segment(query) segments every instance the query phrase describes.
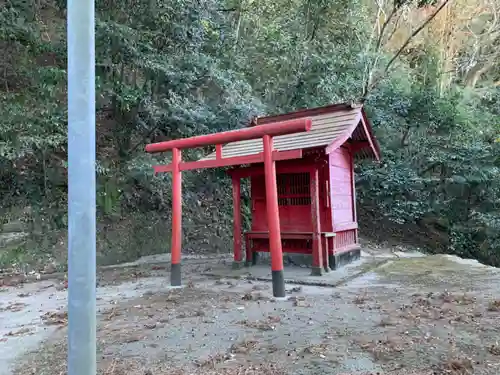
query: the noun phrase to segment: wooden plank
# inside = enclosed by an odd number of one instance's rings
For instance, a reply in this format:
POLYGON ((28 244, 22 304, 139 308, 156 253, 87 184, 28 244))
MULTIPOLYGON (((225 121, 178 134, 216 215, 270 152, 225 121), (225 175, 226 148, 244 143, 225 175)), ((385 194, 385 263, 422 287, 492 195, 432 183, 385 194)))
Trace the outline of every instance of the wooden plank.
POLYGON ((258 117, 255 124, 257 125, 276 122, 277 121, 283 121, 287 119, 296 119, 306 117, 315 117, 320 118, 324 116, 339 115, 358 112, 362 110, 361 106, 353 107, 355 108, 344 105, 341 109, 337 104, 332 106, 322 107, 318 108, 306 109, 290 113, 278 115, 266 116, 258 117))
MULTIPOLYGON (((282 236, 293 236, 291 237, 286 237, 288 238, 292 238, 294 236, 302 236, 301 238, 305 237, 304 236, 308 237, 312 236, 313 232, 304 232, 296 231, 298 232, 281 231, 282 236)), ((260 236, 257 238, 268 238, 269 232, 267 231, 249 231, 244 234, 251 237, 260 236)))
POLYGON ((310 190, 311 204, 312 226, 313 231, 312 242, 313 253, 312 272, 313 275, 321 275, 324 269, 322 247, 320 230, 321 226, 320 217, 319 185, 319 173, 317 167, 314 170, 310 172, 310 190))
MULTIPOLYGON (((281 238, 284 239, 311 239, 313 235, 311 234, 313 233, 307 234, 285 234, 281 233, 281 238)), ((248 238, 255 239, 269 239, 269 234, 267 233, 258 234, 254 233, 247 233, 248 238)))
POLYGON ((242 246, 241 229, 242 225, 241 214, 241 183, 240 179, 234 177, 232 178, 233 200, 233 251, 234 261, 238 262, 242 261, 242 246))
POLYGON ((335 232, 339 232, 349 230, 358 229, 358 224, 355 222, 351 223, 346 223, 342 224, 334 225, 334 230, 335 232))
MULTIPOLYGON (((289 163, 285 164, 281 164, 277 165, 276 169, 278 174, 287 173, 301 173, 310 172, 311 168, 310 161, 300 160, 294 160, 292 164, 289 163)), ((264 170, 262 166, 257 166, 253 166, 245 167, 241 167, 227 171, 230 176, 236 176, 239 178, 247 178, 253 176, 262 175, 264 174, 264 170)))
MULTIPOLYGON (((286 248, 286 247, 282 249, 283 254, 284 253, 286 253, 293 254, 291 253, 302 254, 311 254, 311 250, 308 249, 307 248, 305 252, 303 249, 290 248, 286 248)), ((268 248, 255 249, 255 248, 251 251, 256 252, 261 252, 265 253, 270 251, 269 250, 268 248)))
MULTIPOLYGON (((273 139, 276 147, 285 144, 305 140, 315 140, 322 141, 326 145, 329 143, 321 138, 327 134, 331 139, 342 133, 351 126, 354 120, 340 124, 327 124, 315 127, 310 131, 306 133, 285 135, 283 136, 278 136, 273 139)), ((256 140, 250 141, 243 141, 230 143, 224 146, 224 150, 233 149, 242 149, 258 147, 262 147, 262 144, 256 140)))
MULTIPOLYGON (((262 154, 253 154, 255 155, 233 157, 216 160, 202 160, 191 162, 180 162, 180 170, 183 171, 208 168, 213 168, 247 164, 262 163, 264 162, 264 158, 262 154)), ((302 158, 302 150, 293 150, 289 151, 273 151, 273 160, 278 161, 283 160, 298 159, 302 158)), ((160 173, 172 172, 172 164, 167 165, 157 165, 153 167, 155 174, 160 173)))

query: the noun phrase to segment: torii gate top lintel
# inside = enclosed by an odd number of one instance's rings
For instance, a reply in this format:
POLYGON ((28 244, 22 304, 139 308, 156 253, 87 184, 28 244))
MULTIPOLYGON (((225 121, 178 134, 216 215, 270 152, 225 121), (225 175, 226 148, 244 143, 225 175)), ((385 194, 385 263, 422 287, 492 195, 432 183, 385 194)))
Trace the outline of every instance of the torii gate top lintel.
POLYGON ((266 135, 271 136, 275 136, 307 131, 311 130, 312 124, 312 119, 298 119, 296 120, 285 121, 245 128, 229 131, 180 139, 150 144, 145 147, 145 151, 149 153, 156 153, 171 150, 175 148, 182 149, 201 147, 209 145, 214 145, 253 139, 260 138, 266 135))
MULTIPOLYGON (((247 164, 260 163, 264 162, 262 154, 246 155, 248 156, 223 158, 222 155, 222 146, 228 143, 255 139, 296 133, 309 131, 312 126, 312 119, 298 119, 296 120, 284 121, 247 128, 205 135, 150 144, 145 147, 145 151, 149 153, 155 153, 171 151, 175 154, 178 150, 215 145, 217 156, 215 160, 200 160, 192 162, 184 162, 180 161, 179 167, 181 171, 197 169, 223 167, 247 164)), ((296 159, 302 157, 301 149, 283 152, 275 152, 272 159, 276 160, 296 159)), ((168 172, 172 172, 173 164, 153 166, 155 173, 168 172)))

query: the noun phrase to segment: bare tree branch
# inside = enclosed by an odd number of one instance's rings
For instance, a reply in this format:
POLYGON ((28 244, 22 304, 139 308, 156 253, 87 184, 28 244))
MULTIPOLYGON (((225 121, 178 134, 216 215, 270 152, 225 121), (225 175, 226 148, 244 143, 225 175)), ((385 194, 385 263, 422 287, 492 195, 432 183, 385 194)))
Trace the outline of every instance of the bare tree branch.
MULTIPOLYGON (((365 57, 369 55, 369 52, 371 48, 374 37, 379 25, 379 18, 381 13, 386 14, 383 11, 382 6, 377 3, 378 7, 377 13, 375 17, 375 21, 368 41, 365 45, 365 49, 364 54, 365 57)), ((367 82, 369 82, 371 73, 370 71, 371 65, 368 60, 364 67, 363 76, 363 92, 368 85, 367 82)), ((364 45, 363 44, 360 38, 357 34, 355 34, 360 42, 360 45, 364 45)))
POLYGON ((388 72, 391 66, 400 55, 405 48, 406 48, 413 38, 421 32, 437 15, 451 0, 444 0, 443 2, 427 20, 423 22, 421 26, 420 26, 409 36, 405 42, 395 54, 391 60, 389 61, 384 70, 384 75, 388 72))
POLYGON ((392 38, 396 32, 400 24, 400 21, 402 17, 403 13, 401 12, 398 16, 394 23, 394 26, 391 31, 387 38, 385 43, 388 43, 392 38))
MULTIPOLYGON (((385 20, 380 30, 375 47, 374 52, 378 54, 379 52, 384 38, 384 34, 387 27, 397 12, 400 8, 395 5, 394 4, 392 10, 389 15, 385 20)), ((363 97, 367 93, 372 83, 374 69, 378 63, 378 55, 377 55, 372 64, 369 64, 366 74, 367 74, 366 80, 363 89, 363 97)), ((383 10, 379 4, 379 6, 379 12, 383 10)), ((377 22, 378 20, 379 14, 377 14, 377 22)))
POLYGON ((379 83, 382 78, 386 76, 390 69, 392 65, 399 57, 404 50, 417 35, 435 18, 446 5, 453 0, 444 0, 436 10, 416 29, 412 33, 389 61, 381 74, 373 82, 363 94, 361 100, 363 103, 366 99, 370 91, 379 83))
POLYGON ((384 36, 385 31, 387 27, 392 19, 396 14, 399 8, 395 6, 393 6, 393 8, 391 12, 383 24, 381 29, 380 31, 375 50, 378 51, 381 47, 384 36))

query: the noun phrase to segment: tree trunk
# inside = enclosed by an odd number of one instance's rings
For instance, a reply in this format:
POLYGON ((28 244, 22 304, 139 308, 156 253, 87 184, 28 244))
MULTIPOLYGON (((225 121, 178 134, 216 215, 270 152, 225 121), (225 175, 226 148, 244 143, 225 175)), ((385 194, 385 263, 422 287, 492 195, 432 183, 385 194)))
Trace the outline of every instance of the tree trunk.
POLYGON ((494 65, 496 54, 495 56, 484 62, 480 62, 470 69, 464 80, 465 87, 472 88, 476 87, 477 83, 483 74, 487 73, 494 65))

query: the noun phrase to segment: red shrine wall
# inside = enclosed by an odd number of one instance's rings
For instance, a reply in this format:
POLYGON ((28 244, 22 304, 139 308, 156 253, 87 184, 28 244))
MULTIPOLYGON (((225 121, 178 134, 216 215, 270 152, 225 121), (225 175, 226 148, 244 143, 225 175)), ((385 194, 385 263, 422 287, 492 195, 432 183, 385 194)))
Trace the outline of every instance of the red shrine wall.
MULTIPOLYGON (((311 232, 312 228, 311 202, 310 189, 310 175, 307 167, 299 167, 291 173, 278 173, 277 178, 278 200, 281 232, 311 232)), ((265 191, 265 182, 264 175, 260 175, 252 177, 251 182, 252 210, 252 231, 268 231, 265 191)))
MULTIPOLYGON (((310 172, 313 165, 318 166, 319 188, 319 205, 321 232, 336 232, 336 237, 328 239, 328 246, 330 250, 339 251, 357 243, 357 226, 356 219, 353 165, 351 152, 348 147, 342 147, 328 155, 310 155, 302 160, 302 163, 290 168, 290 162, 277 162, 277 179, 278 201, 281 233, 312 233, 311 189, 310 184, 310 172), (285 173, 278 171, 284 166, 288 166, 285 173)), ((265 190, 265 181, 264 174, 251 176, 252 218, 252 232, 268 232, 265 190)), ((300 240, 289 240, 283 239, 284 247, 291 248, 299 247, 308 248, 312 247, 310 241, 300 240)))
POLYGON ((332 213, 333 221, 336 227, 345 224, 353 223, 355 221, 354 212, 351 160, 351 155, 348 149, 341 147, 330 154, 330 179, 331 191, 332 213))
POLYGON ((357 243, 357 229, 356 206, 354 181, 353 158, 349 148, 343 146, 329 154, 330 176, 330 194, 333 225, 333 231, 337 233, 334 242, 334 249, 339 250, 357 243))

